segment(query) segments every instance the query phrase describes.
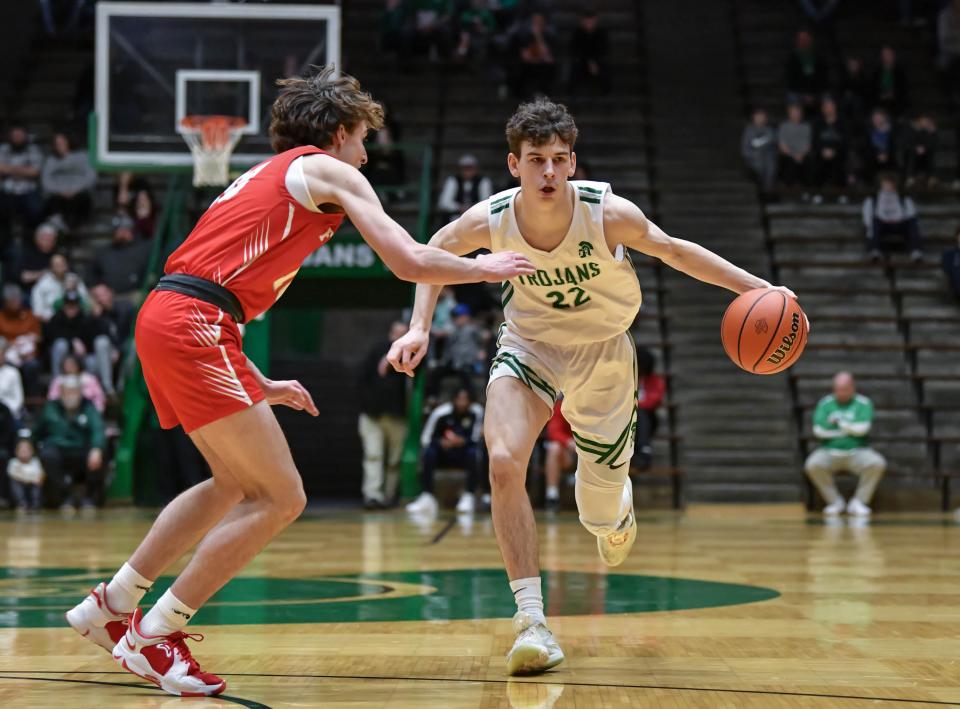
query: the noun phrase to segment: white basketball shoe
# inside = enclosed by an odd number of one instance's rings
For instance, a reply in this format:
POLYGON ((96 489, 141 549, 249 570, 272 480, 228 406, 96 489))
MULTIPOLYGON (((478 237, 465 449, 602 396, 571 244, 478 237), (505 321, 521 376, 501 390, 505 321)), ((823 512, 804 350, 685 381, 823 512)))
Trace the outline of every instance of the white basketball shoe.
POLYGON ((506 657, 508 674, 512 676, 541 673, 554 667, 564 661, 564 655, 550 630, 542 623, 536 622, 526 613, 517 611, 513 619, 513 624, 517 637, 512 648, 506 657))

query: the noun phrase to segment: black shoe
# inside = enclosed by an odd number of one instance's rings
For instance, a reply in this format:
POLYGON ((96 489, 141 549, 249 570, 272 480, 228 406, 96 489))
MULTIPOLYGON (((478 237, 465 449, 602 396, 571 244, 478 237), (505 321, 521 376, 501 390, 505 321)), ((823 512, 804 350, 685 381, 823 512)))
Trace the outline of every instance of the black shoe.
POLYGON ((560 511, 560 498, 551 498, 547 497, 545 501, 545 510, 552 513, 560 511))
POLYGON ((363 505, 364 510, 371 511, 377 511, 386 509, 386 505, 382 501, 370 498, 372 499, 365 499, 363 505))

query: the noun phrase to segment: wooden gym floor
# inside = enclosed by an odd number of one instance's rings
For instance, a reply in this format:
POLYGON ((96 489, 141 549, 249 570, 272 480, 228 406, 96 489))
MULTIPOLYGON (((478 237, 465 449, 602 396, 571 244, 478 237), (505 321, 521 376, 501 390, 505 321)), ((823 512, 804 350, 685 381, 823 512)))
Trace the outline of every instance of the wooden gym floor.
POLYGON ((599 563, 594 542, 570 513, 539 519, 550 623, 568 657, 565 664, 540 677, 507 681, 502 657, 510 645, 512 604, 487 514, 461 520, 447 512, 434 521, 410 521, 403 512, 365 514, 343 510, 314 512, 287 531, 199 614, 192 629, 207 636, 194 650, 206 668, 228 679, 227 695, 217 699, 175 699, 117 669, 107 655, 67 629, 61 613, 124 559, 150 524, 149 513, 123 510, 66 520, 51 512, 41 517, 0 517, 0 700, 4 707, 317 707, 486 707, 709 707, 924 707, 960 704, 960 526, 946 516, 879 516, 870 526, 826 525, 795 507, 703 507, 681 514, 641 511, 639 540, 628 563, 611 574, 599 563))

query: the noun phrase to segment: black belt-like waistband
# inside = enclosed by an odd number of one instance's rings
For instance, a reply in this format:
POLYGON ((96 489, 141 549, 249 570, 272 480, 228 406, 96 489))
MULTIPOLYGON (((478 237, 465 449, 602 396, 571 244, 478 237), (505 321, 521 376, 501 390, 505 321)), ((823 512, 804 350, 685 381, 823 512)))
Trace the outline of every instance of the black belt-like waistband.
POLYGON ((175 273, 162 276, 153 290, 162 291, 170 291, 189 296, 218 307, 233 318, 238 324, 242 324, 245 320, 243 309, 239 299, 228 289, 214 282, 194 276, 181 273, 175 273))

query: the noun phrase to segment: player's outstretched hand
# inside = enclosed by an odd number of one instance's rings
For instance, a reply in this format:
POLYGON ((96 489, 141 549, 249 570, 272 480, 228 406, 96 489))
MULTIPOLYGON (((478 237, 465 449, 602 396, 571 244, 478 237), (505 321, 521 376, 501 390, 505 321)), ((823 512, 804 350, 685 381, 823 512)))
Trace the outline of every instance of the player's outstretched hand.
MULTIPOLYGON (((790 289, 784 286, 771 286, 771 289, 779 291, 783 293, 787 296, 795 300, 799 300, 798 299, 797 295, 790 289)), ((804 317, 806 321, 808 335, 810 330, 810 324, 808 316, 803 312, 804 317)))
POLYGON ((534 273, 536 269, 526 256, 512 251, 505 251, 496 253, 481 255, 476 258, 483 271, 482 280, 486 282, 501 282, 519 275, 528 275, 534 273))
POLYGON ((393 342, 387 356, 387 360, 394 369, 398 372, 404 373, 411 377, 415 376, 414 371, 428 351, 429 339, 429 333, 419 330, 412 330, 393 342))
POLYGON ((266 398, 267 403, 271 405, 284 405, 297 410, 305 411, 312 416, 317 417, 319 413, 309 392, 297 380, 267 380, 260 384, 266 398))

